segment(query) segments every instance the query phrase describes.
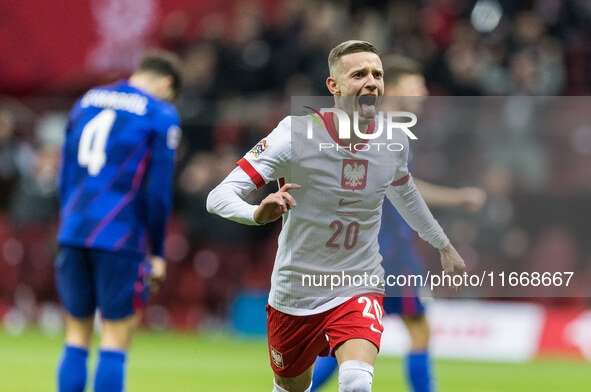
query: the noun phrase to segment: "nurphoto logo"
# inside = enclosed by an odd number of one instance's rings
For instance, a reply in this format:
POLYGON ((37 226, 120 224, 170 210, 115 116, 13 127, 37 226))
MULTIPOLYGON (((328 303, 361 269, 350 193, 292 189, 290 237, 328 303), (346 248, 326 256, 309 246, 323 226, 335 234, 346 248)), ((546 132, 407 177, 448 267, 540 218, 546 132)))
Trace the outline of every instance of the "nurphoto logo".
POLYGON ((417 136, 409 129, 417 124, 417 118, 414 113, 403 111, 391 111, 385 112, 381 111, 377 112, 375 120, 375 127, 373 133, 364 133, 360 131, 359 124, 359 113, 354 110, 352 123, 349 116, 345 111, 335 108, 323 108, 319 111, 307 106, 304 107, 312 111, 307 113, 309 116, 307 124, 307 139, 313 139, 314 135, 314 120, 319 124, 321 128, 329 129, 325 117, 326 112, 330 115, 335 114, 338 120, 338 135, 340 140, 347 140, 351 138, 351 127, 356 136, 365 142, 356 143, 343 146, 336 143, 319 143, 319 151, 327 149, 345 149, 359 151, 366 151, 372 149, 394 151, 400 151, 404 148, 402 144, 398 143, 368 142, 380 137, 385 130, 387 139, 392 141, 394 130, 402 130, 411 140, 418 140, 417 136), (409 119, 405 122, 400 122, 399 119, 409 119))

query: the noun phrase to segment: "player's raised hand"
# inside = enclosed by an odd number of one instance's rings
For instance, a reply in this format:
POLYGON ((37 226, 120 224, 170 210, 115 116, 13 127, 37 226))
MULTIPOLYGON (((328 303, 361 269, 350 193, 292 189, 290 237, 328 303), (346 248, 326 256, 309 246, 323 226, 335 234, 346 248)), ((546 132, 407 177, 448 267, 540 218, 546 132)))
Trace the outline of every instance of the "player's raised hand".
POLYGON ((282 186, 279 191, 268 195, 260 204, 258 208, 255 210, 254 219, 258 224, 265 224, 276 220, 291 209, 296 206, 296 202, 292 195, 290 195, 288 191, 292 189, 299 189, 300 185, 288 183, 282 186))
POLYGON ((149 281, 150 289, 150 293, 154 294, 158 291, 166 276, 166 262, 163 257, 155 256, 151 256, 149 259, 152 268, 149 281))
POLYGON ((480 188, 476 187, 466 187, 458 189, 460 204, 461 208, 466 212, 470 213, 474 213, 480 210, 486 201, 487 196, 484 190, 480 188))
MULTIPOLYGON (((439 250, 440 252, 441 262, 444 273, 452 278, 456 275, 463 275, 465 271, 465 262, 450 242, 446 247, 439 250)), ((454 286, 455 290, 459 292, 459 286, 454 286)))

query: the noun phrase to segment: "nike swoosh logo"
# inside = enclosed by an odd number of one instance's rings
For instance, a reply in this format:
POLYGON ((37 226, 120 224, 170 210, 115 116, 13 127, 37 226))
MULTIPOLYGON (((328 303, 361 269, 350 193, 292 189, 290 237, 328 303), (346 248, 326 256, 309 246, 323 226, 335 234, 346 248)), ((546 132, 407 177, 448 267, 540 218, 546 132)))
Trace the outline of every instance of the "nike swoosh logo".
POLYGON ((340 199, 338 205, 342 207, 350 205, 356 203, 363 201, 361 200, 350 201, 348 202, 344 200, 344 199, 340 199))
POLYGON ((382 332, 379 330, 375 328, 373 324, 371 324, 370 329, 374 332, 376 332, 381 334, 382 332))

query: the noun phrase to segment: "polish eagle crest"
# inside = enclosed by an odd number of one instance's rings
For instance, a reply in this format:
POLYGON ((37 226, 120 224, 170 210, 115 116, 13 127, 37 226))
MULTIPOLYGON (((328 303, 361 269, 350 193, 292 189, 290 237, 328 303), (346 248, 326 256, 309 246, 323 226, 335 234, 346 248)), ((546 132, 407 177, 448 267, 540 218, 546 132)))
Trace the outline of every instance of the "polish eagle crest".
POLYGON ((356 190, 365 188, 366 182, 368 160, 346 160, 343 162, 342 181, 342 188, 356 190))

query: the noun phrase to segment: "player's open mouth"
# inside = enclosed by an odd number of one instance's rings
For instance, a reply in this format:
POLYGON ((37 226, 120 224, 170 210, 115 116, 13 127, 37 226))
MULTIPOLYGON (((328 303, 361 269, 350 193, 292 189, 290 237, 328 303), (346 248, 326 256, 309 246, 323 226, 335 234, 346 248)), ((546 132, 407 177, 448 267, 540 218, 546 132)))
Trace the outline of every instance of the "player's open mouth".
POLYGON ((358 97, 358 104, 360 108, 360 114, 365 118, 372 118, 375 116, 376 110, 377 96, 371 95, 366 95, 358 97))

